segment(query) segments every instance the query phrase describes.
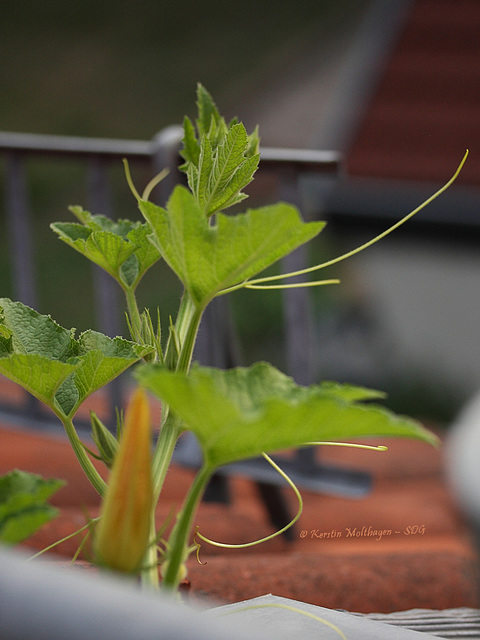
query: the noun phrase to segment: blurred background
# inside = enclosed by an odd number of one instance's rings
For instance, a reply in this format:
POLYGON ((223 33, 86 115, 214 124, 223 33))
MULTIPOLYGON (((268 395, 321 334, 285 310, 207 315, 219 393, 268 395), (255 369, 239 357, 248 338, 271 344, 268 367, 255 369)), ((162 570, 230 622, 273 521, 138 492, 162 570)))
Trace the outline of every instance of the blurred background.
MULTIPOLYGON (((458 185, 406 229, 323 275, 342 277, 342 287, 312 291, 315 329, 320 347, 316 376, 375 386, 388 392, 392 408, 440 422, 448 422, 467 397, 480 387, 480 347, 478 336, 480 263, 477 240, 479 167, 480 4, 466 0, 311 0, 226 3, 215 0, 174 2, 89 0, 81 2, 3 0, 0 24, 0 131, 74 136, 150 140, 167 125, 180 124, 185 114, 195 117, 195 83, 205 84, 227 119, 237 114, 250 131, 258 123, 263 146, 339 150, 345 155, 342 174, 334 180, 306 177, 301 184, 305 215, 329 220, 328 229, 312 247, 310 261, 328 259, 363 242, 422 202, 452 175, 467 146, 472 152, 458 185)), ((70 219, 69 204, 88 205, 83 168, 61 161, 28 161, 29 195, 33 216, 40 313, 50 313, 60 324, 84 329, 95 324, 89 264, 57 240, 48 227, 50 222, 70 219)), ((283 368, 281 294, 242 293, 232 298, 245 363, 265 358, 283 368)), ((161 268, 145 279, 142 304, 157 306, 160 295, 165 319, 175 310, 180 292, 174 278, 161 268)), ((4 206, 4 179, 0 180, 0 296, 12 296, 4 206)), ((119 167, 112 168, 115 217, 136 217, 136 207, 119 167)), ((0 157, 0 178, 6 170, 0 157)))

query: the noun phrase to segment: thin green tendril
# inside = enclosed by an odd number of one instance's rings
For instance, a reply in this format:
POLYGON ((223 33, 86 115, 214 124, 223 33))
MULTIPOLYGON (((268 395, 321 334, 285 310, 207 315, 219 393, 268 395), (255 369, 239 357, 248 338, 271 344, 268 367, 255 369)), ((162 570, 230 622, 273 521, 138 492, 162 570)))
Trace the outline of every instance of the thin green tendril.
POLYGON ((125 174, 128 185, 132 193, 138 202, 142 199, 141 198, 133 183, 127 159, 125 157, 123 160, 125 174))
POLYGON ((363 449, 378 451, 387 451, 388 447, 384 445, 371 445, 351 443, 338 442, 324 441, 316 441, 314 442, 308 442, 304 443, 304 446, 328 446, 349 447, 363 449))
MULTIPOLYGON (((322 280, 309 282, 286 284, 276 285, 269 285, 253 284, 247 283, 243 288, 250 289, 286 289, 295 288, 310 287, 327 285, 336 284, 340 284, 341 281, 338 279, 330 279, 326 280, 322 280)), ((251 282, 259 282, 257 280, 251 282)), ((290 277, 288 275, 284 277, 290 277)))
POLYGON ((164 168, 161 172, 152 178, 146 186, 142 195, 142 199, 146 201, 150 197, 151 192, 154 188, 158 184, 167 176, 169 172, 169 168, 164 168))
POLYGON ((124 169, 127 182, 130 189, 137 201, 144 200, 148 200, 151 193, 154 188, 158 184, 167 176, 169 172, 169 168, 165 168, 158 174, 152 178, 146 186, 141 197, 136 188, 133 182, 130 171, 128 162, 126 158, 123 158, 124 169))
POLYGON ((288 605, 277 603, 263 603, 265 604, 252 605, 236 608, 233 610, 222 613, 222 617, 228 615, 232 615, 239 611, 246 611, 268 607, 273 608, 279 608, 287 610, 306 616, 327 626, 337 633, 344 640, 348 640, 344 634, 336 625, 321 617, 298 608, 288 605))
POLYGON ((278 536, 294 525, 299 518, 303 510, 303 501, 300 492, 293 482, 288 476, 266 453, 262 453, 263 456, 276 471, 283 477, 293 490, 297 498, 299 507, 297 513, 291 521, 282 528, 267 536, 257 540, 247 543, 236 544, 220 543, 207 538, 198 532, 198 525, 196 528, 194 536, 194 543, 197 548, 197 559, 200 563, 199 556, 199 550, 201 545, 196 541, 197 536, 203 541, 211 545, 222 548, 235 549, 245 548, 261 544, 278 536))
POLYGON ((89 529, 93 523, 96 523, 99 519, 99 517, 92 519, 85 525, 79 529, 74 532, 55 542, 43 549, 39 551, 35 554, 29 557, 28 560, 32 560, 47 552, 51 550, 60 544, 74 537, 88 528, 89 529))
POLYGON ((469 150, 467 149, 462 159, 453 176, 438 190, 415 209, 385 231, 359 247, 324 263, 290 273, 255 279, 248 282, 249 288, 254 288, 250 285, 255 285, 266 282, 270 282, 281 279, 307 274, 327 267, 342 261, 358 253, 371 246, 391 233, 415 215, 429 204, 452 185, 458 176, 469 154, 469 150))

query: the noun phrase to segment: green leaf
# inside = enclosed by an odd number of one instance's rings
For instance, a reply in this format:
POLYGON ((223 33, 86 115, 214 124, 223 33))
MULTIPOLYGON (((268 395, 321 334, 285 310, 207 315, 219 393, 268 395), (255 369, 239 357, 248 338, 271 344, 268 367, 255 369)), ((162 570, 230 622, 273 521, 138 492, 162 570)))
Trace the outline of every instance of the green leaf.
POLYGON ((183 126, 184 134, 182 142, 183 142, 183 147, 181 154, 184 159, 196 167, 198 166, 200 151, 200 146, 196 137, 195 129, 193 124, 189 118, 185 116, 183 126))
POLYGON ((49 316, 43 316, 23 304, 3 298, 0 302, 0 317, 2 332, 10 335, 8 339, 0 338, 0 373, 19 384, 48 406, 52 406, 55 394, 60 386, 75 369, 76 365, 67 361, 79 352, 73 336, 74 330, 69 331, 60 326, 49 316))
POLYGON ((64 242, 73 248, 106 271, 113 277, 118 280, 120 269, 123 264, 135 251, 135 246, 114 233, 102 231, 91 231, 79 224, 69 223, 54 223, 50 226, 60 237, 64 242))
POLYGON ((60 326, 48 315, 42 315, 20 302, 13 302, 7 298, 0 298, 0 320, 2 331, 9 334, 10 353, 35 354, 48 357, 55 353, 57 359, 65 361, 70 357, 77 355, 77 347, 74 337, 75 329, 68 330, 60 326))
POLYGON ((212 136, 217 129, 222 128, 222 121, 224 121, 219 112, 212 97, 206 89, 199 83, 197 86, 197 105, 198 113, 197 126, 200 136, 207 135, 212 136))
POLYGON ((0 317, 2 333, 11 334, 8 339, 0 338, 0 373, 19 384, 52 409, 65 417, 70 415, 89 395, 115 378, 132 364, 151 351, 151 349, 117 337, 113 339, 94 331, 87 331, 81 334, 78 341, 75 337, 75 329, 68 330, 60 326, 49 316, 42 315, 21 303, 2 298, 0 302, 0 317))
POLYGON ((147 224, 142 224, 133 228, 127 235, 128 240, 135 246, 135 252, 122 266, 120 272, 121 277, 128 286, 137 286, 143 276, 161 257, 159 251, 150 240, 151 230, 147 224), (133 260, 136 265, 134 271, 132 271, 133 260))
POLYGON ((260 158, 259 154, 248 157, 249 140, 243 124, 236 124, 228 132, 217 147, 213 149, 210 139, 206 136, 202 138, 198 162, 196 165, 190 165, 187 172, 190 188, 207 216, 239 202, 248 196, 240 191, 250 183, 257 168, 260 158))
POLYGON ((71 207, 71 210, 82 223, 54 223, 50 225, 53 231, 59 235, 60 239, 106 271, 123 287, 136 287, 144 273, 161 257, 149 240, 150 230, 146 224, 135 223, 128 220, 120 220, 116 222, 104 216, 93 216, 79 207, 71 207))
MULTIPOLYGON (((204 136, 201 141, 200 153, 197 174, 194 179, 194 183, 196 186, 194 193, 197 201, 203 209, 204 200, 203 196, 207 190, 207 186, 213 169, 213 152, 211 144, 207 136, 204 136)), ((204 215, 208 215, 208 211, 204 211, 204 215)))
POLYGON ((53 408, 55 401, 55 396, 61 386, 76 369, 76 365, 48 358, 34 354, 13 354, 9 356, 0 358, 0 373, 21 386, 49 407, 53 408))
POLYGON ((138 222, 133 222, 127 219, 120 219, 115 221, 108 217, 103 215, 93 215, 79 206, 70 206, 69 209, 79 221, 83 225, 88 229, 92 231, 107 231, 124 238, 126 238, 129 232, 139 224, 138 222))
POLYGON ((253 133, 248 136, 248 141, 247 148, 245 153, 246 157, 250 157, 259 154, 260 150, 260 145, 259 130, 258 125, 253 132, 253 133))
POLYGON ((230 287, 240 284, 263 270, 318 234, 326 226, 324 222, 303 223, 295 207, 282 203, 248 211, 244 214, 229 216, 220 213, 216 215, 215 223, 211 224, 194 198, 185 188, 177 186, 167 204, 166 210, 149 202, 142 201, 138 204, 154 233, 154 242, 165 260, 181 280, 197 306, 204 307, 212 298, 230 287))
POLYGON ((343 384, 331 381, 323 381, 321 384, 322 389, 330 394, 334 395, 339 398, 348 401, 360 401, 384 399, 386 396, 385 392, 348 384, 343 384))
POLYGON ((100 333, 89 330, 81 334, 78 341, 80 355, 76 360, 77 367, 68 379, 64 382, 56 393, 55 400, 64 415, 68 416, 78 408, 87 397, 113 380, 152 349, 130 342, 119 337, 112 339, 100 333))
MULTIPOLYGON (((258 167, 259 155, 248 158, 244 157, 248 146, 248 139, 246 131, 242 124, 237 124, 230 129, 221 144, 218 146, 213 161, 210 154, 209 162, 201 168, 197 191, 197 200, 208 216, 215 212, 247 197, 239 192, 252 180, 254 173, 258 167)), ((205 137, 202 143, 209 144, 205 137)))
POLYGON ((44 479, 37 475, 21 471, 15 470, 5 475, 0 477, 0 541, 9 544, 15 544, 24 540, 34 533, 37 529, 57 515, 57 510, 45 502, 61 487, 66 483, 56 479, 44 479))
POLYGON ((198 117, 197 122, 198 140, 193 123, 186 117, 184 121, 184 134, 183 141, 184 147, 181 154, 187 162, 181 167, 187 174, 189 187, 207 216, 239 202, 248 197, 240 191, 252 180, 259 163, 259 147, 258 128, 251 135, 247 135, 245 127, 234 118, 228 125, 221 116, 212 98, 202 85, 198 85, 197 94, 198 117))
POLYGON ((436 440, 433 435, 416 422, 394 414, 382 407, 346 400, 351 393, 342 394, 340 389, 322 385, 299 387, 289 378, 268 364, 259 363, 249 368, 241 368, 225 371, 209 368, 193 367, 189 375, 170 372, 156 365, 147 365, 136 370, 138 380, 169 405, 171 409, 185 422, 186 427, 195 433, 202 447, 206 464, 213 468, 238 460, 292 447, 297 447, 312 441, 338 441, 367 436, 389 436, 417 438, 433 444, 436 440))

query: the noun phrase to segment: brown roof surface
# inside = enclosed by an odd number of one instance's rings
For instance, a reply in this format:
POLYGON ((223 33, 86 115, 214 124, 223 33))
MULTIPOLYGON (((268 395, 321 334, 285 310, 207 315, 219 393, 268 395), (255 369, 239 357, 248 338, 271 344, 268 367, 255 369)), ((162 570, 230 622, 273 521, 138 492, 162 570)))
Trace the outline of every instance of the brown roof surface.
POLYGON ((348 173, 355 176, 444 182, 450 176, 466 149, 470 148, 470 156, 460 178, 461 182, 480 186, 480 2, 476 0, 417 0, 412 7, 411 14, 399 38, 385 72, 378 85, 366 114, 361 123, 347 158, 348 173))
MULTIPOLYGON (((242 600, 270 593, 328 607, 367 612, 401 611, 415 608, 444 609, 456 607, 476 607, 478 603, 476 575, 477 557, 470 538, 469 528, 457 510, 445 480, 444 449, 411 440, 389 439, 389 450, 383 453, 325 446, 319 453, 324 463, 352 469, 368 470, 373 476, 373 491, 362 500, 303 491, 304 508, 291 543, 279 537, 251 548, 228 550, 202 544, 198 561, 193 553, 188 562, 191 602, 206 596, 223 603, 242 600), (382 534, 372 536, 372 530, 382 534)), ((51 500, 60 510, 59 517, 43 527, 23 546, 39 550, 83 527, 87 516, 98 515, 99 499, 84 476, 67 441, 55 435, 9 426, 0 418, 0 475, 17 468, 67 480, 67 484, 51 500)), ((235 476, 231 482, 231 504, 202 503, 194 520, 202 533, 211 539, 233 543, 247 542, 270 534, 273 530, 253 482, 235 476)), ((192 471, 174 465, 169 471, 158 509, 158 526, 173 509, 177 510, 192 480, 192 471)), ((51 557, 70 559, 80 544, 81 535, 70 538, 54 549, 51 557)), ((292 516, 298 507, 293 495, 284 490, 292 516)), ((0 392, 12 384, 2 379, 0 392)))

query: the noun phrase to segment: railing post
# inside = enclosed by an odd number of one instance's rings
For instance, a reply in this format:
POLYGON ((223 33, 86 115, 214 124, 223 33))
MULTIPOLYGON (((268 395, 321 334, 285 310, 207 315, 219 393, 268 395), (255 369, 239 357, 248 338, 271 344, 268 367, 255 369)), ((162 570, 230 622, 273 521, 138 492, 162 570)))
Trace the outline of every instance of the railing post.
POLYGON ((13 294, 16 299, 29 306, 36 308, 38 303, 33 263, 33 250, 32 245, 30 212, 28 203, 27 184, 23 157, 19 153, 8 153, 6 159, 6 207, 10 258, 13 272, 12 277, 13 294))
MULTIPOLYGON (((95 304, 98 325, 103 332, 112 337, 120 334, 118 287, 111 277, 104 271, 94 264, 93 268, 95 304)), ((93 157, 88 164, 87 186, 88 190, 88 206, 92 212, 110 217, 112 216, 111 194, 108 180, 106 163, 99 158, 93 157)))
POLYGON ((179 154, 180 146, 183 135, 183 127, 176 125, 172 125, 162 130, 153 138, 152 145, 152 161, 155 174, 157 174, 165 168, 169 168, 169 173, 159 184, 155 189, 154 194, 154 199, 160 206, 164 206, 175 185, 183 181, 183 174, 178 170, 180 157, 179 154))
MULTIPOLYGON (((297 384, 304 385, 312 384, 315 376, 314 367, 318 352, 316 336, 313 325, 313 315, 309 288, 293 288, 285 290, 283 295, 284 325, 286 349, 287 371, 293 378, 297 384)), ((283 168, 278 170, 280 183, 279 190, 281 199, 301 209, 301 201, 298 172, 291 168, 283 168)), ((285 273, 300 270, 308 266, 307 248, 303 245, 282 260, 282 268, 285 273)), ((315 450, 311 448, 301 448, 296 451, 296 459, 300 469, 306 470, 315 466, 315 450)), ((295 278, 291 278, 290 282, 295 282, 295 278)))
MULTIPOLYGON (((38 300, 34 270, 34 256, 32 240, 30 207, 28 202, 27 183, 25 168, 24 157, 20 154, 13 152, 6 155, 6 206, 7 228, 10 259, 12 266, 12 280, 13 298, 33 308, 38 309, 38 300)), ((39 401, 29 393, 25 392, 25 410, 28 415, 36 417, 41 413, 39 401)))
MULTIPOLYGON (((288 374, 292 376, 298 384, 307 385, 312 383, 314 376, 314 362, 317 352, 316 337, 313 325, 310 295, 308 288, 293 288, 284 290, 283 298, 287 369, 288 374)), ((279 194, 281 199, 300 208, 301 200, 298 182, 299 178, 298 173, 294 168, 278 168, 279 180, 279 194)), ((287 273, 308 267, 308 259, 306 247, 302 246, 282 260, 282 270, 287 273)), ((288 281, 294 283, 295 278, 288 281)))

